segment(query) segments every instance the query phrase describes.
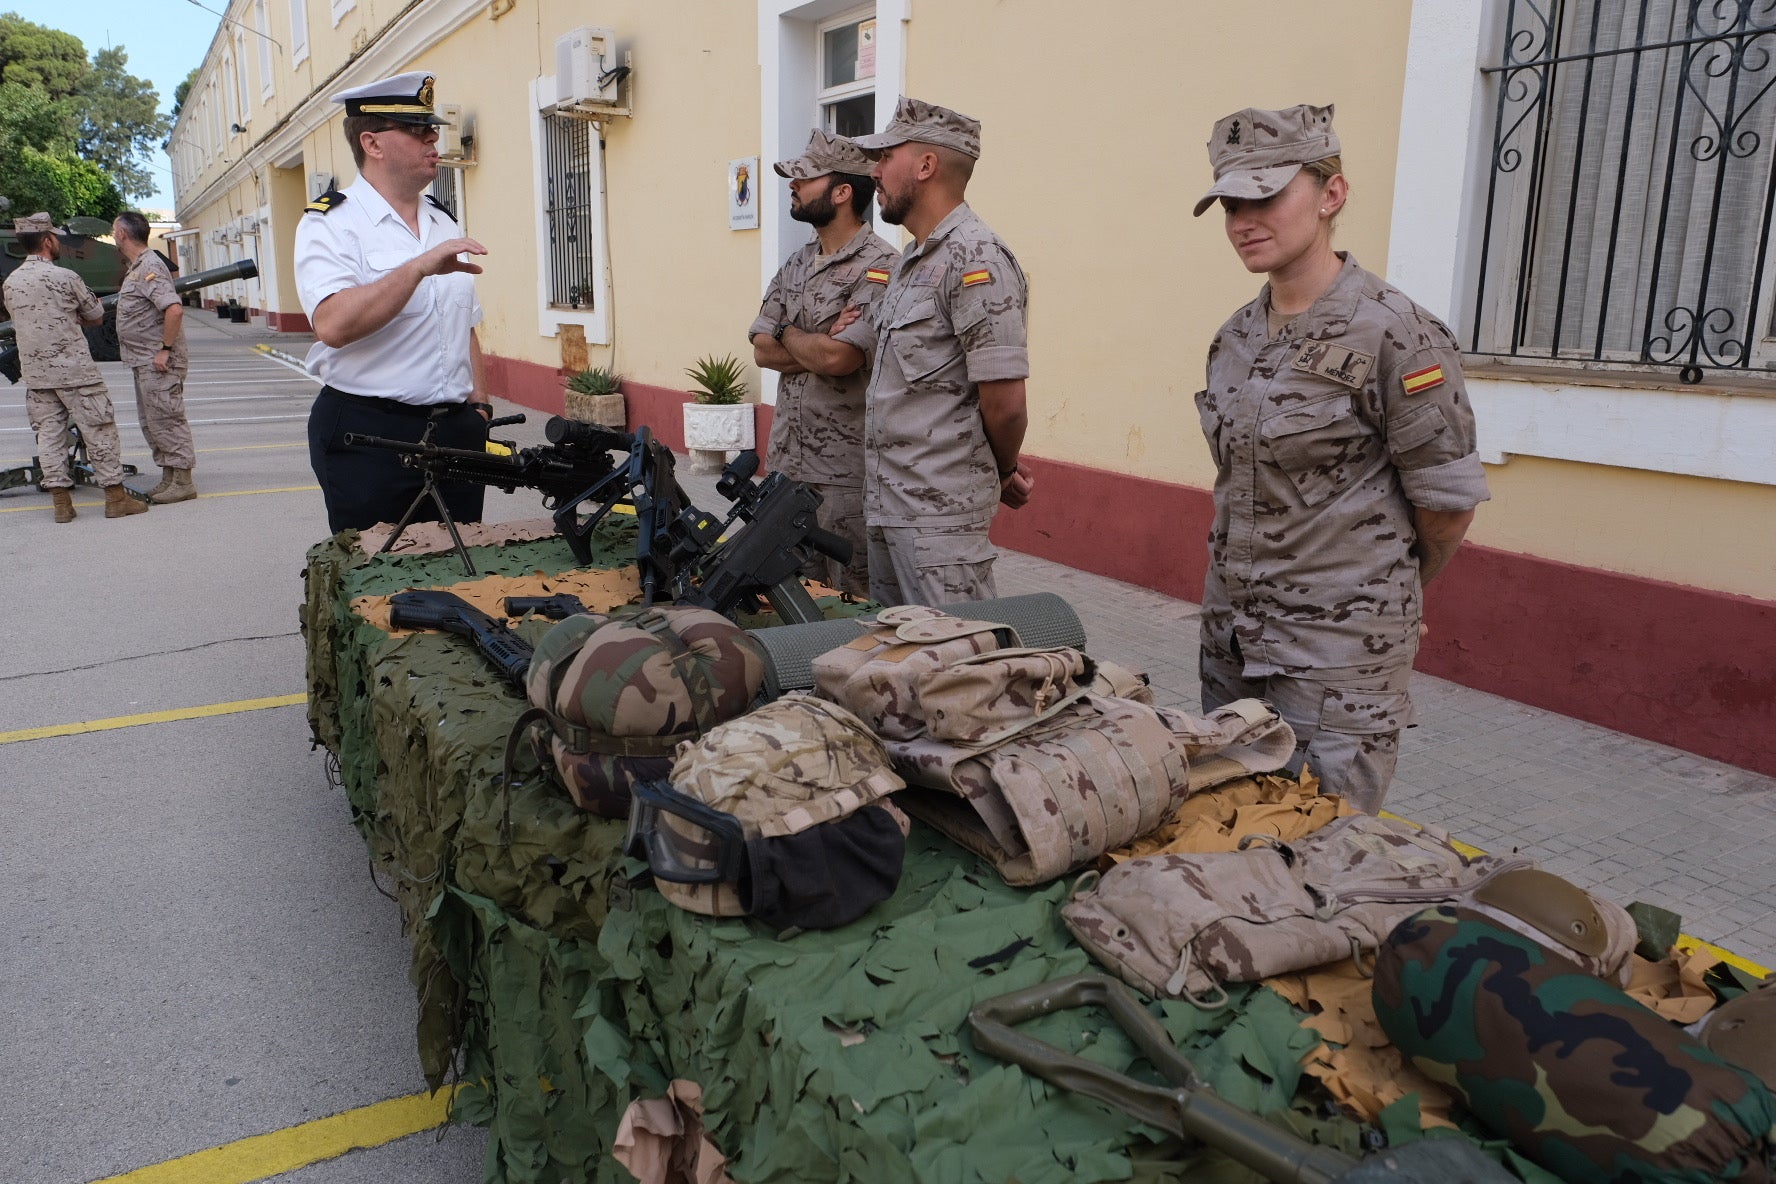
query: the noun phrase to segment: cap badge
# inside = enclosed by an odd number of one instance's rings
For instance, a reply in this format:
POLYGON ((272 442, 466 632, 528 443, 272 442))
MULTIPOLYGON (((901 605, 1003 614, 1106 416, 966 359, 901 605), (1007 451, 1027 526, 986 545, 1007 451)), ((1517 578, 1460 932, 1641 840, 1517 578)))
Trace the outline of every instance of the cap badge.
POLYGON ((434 107, 434 79, 428 75, 420 86, 417 96, 417 102, 422 106, 429 108, 434 107))

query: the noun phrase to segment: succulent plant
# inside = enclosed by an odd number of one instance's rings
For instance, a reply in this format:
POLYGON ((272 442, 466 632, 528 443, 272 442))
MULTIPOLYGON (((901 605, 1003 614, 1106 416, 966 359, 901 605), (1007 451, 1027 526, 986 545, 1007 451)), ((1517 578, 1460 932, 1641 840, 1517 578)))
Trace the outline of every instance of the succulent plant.
POLYGON ((621 375, 602 367, 592 367, 578 372, 570 377, 567 384, 568 390, 585 395, 601 396, 619 393, 620 386, 623 380, 621 375))
POLYGON ((739 360, 732 355, 717 359, 713 354, 700 359, 685 371, 696 387, 696 402, 703 404, 728 405, 742 403, 748 391, 747 385, 741 379, 743 367, 739 360))

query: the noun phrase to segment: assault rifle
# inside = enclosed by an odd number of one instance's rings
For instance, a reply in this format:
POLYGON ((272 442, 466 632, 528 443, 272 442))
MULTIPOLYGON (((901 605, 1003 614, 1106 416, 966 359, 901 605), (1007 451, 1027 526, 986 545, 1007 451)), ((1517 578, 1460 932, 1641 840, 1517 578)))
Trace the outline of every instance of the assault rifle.
POLYGON ((522 695, 525 690, 525 683, 533 648, 507 626, 452 593, 432 590, 407 590, 391 596, 391 621, 397 628, 447 632, 471 640, 505 681, 522 695))
MULTIPOLYGON (((258 274, 256 261, 249 259, 239 261, 174 280, 174 291, 179 295, 218 283, 255 278, 258 274)), ((16 336, 13 321, 7 320, 0 323, 0 342, 6 342, 6 348, 0 351, 0 372, 14 384, 21 380, 22 372, 18 349, 14 342, 16 336)), ((108 312, 114 308, 119 298, 119 294, 114 293, 100 298, 101 307, 108 312)))
POLYGON ((1311 1143, 1216 1095, 1148 1010, 1123 983, 1097 974, 1081 974, 1030 987, 979 1003, 968 1014, 974 1044, 988 1054, 1017 1065, 1048 1082, 1114 1106, 1147 1125, 1204 1144, 1279 1184, 1507 1184, 1516 1179, 1465 1139, 1425 1139, 1359 1160, 1328 1146, 1311 1143), (1168 1084, 1141 1082, 1016 1030, 1014 1025, 1065 1008, 1101 1005, 1168 1084))
POLYGON ((504 611, 508 617, 517 618, 529 613, 534 613, 547 619, 557 621, 563 620, 570 616, 584 614, 590 611, 578 596, 571 593, 559 593, 546 596, 509 596, 504 599, 504 611))
POLYGON ((718 535, 738 520, 746 525, 703 555, 691 569, 676 598, 678 603, 707 607, 730 616, 737 607, 752 607, 760 597, 768 601, 785 623, 806 623, 825 619, 799 580, 800 573, 822 554, 847 563, 853 554, 850 542, 817 526, 820 494, 776 472, 761 482, 754 480, 760 464, 756 451, 746 450, 726 466, 716 488, 733 506, 718 535))
MULTIPOLYGON (((552 417, 545 429, 551 444, 513 450, 509 455, 441 446, 432 442, 430 422, 418 443, 348 432, 342 439, 347 446, 378 449, 398 453, 403 464, 424 474, 424 485, 380 551, 389 552, 429 500, 447 529, 468 576, 476 571, 436 485, 442 479, 476 483, 511 493, 521 487, 541 490, 545 507, 555 507, 556 530, 566 538, 581 564, 590 564, 589 530, 580 533, 574 526, 573 508, 587 490, 599 485, 616 469, 609 451, 630 448, 634 440, 625 433, 552 417), (575 430, 568 432, 556 431, 558 423, 575 430)), ((491 420, 489 428, 524 422, 522 414, 491 420)))

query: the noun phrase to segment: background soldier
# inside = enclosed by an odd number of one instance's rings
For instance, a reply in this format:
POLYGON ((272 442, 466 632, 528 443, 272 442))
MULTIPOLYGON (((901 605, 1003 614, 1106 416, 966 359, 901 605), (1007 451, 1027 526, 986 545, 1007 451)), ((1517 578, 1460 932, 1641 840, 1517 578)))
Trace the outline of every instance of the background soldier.
POLYGON ((4 301, 14 323, 27 395, 28 418, 36 434, 44 488, 51 492, 56 523, 71 522, 76 515, 72 499, 73 478, 69 466, 69 419, 80 428, 96 478, 106 493, 106 518, 143 513, 149 508, 124 489, 120 446, 111 399, 89 350, 80 325, 101 323, 104 314, 99 300, 73 271, 56 265, 62 249, 49 214, 39 213, 13 221, 19 244, 28 256, 4 282, 4 301))
POLYGON ((158 505, 196 498, 192 475, 195 464, 195 449, 183 402, 183 386, 190 362, 183 327, 183 307, 164 258, 148 248, 149 225, 144 214, 129 210, 113 221, 113 239, 128 265, 117 302, 117 330, 122 360, 133 369, 139 426, 163 475, 147 499, 158 505))
POLYGON ((873 351, 874 329, 869 318, 849 318, 843 331, 833 328, 846 307, 866 308, 886 286, 896 253, 866 224, 876 186, 867 175, 872 162, 850 140, 815 129, 802 157, 776 163, 775 172, 790 180, 791 218, 814 226, 815 237, 789 258, 773 279, 749 332, 757 365, 782 372, 768 449, 771 466, 822 495, 819 524, 853 543, 853 559, 847 566, 825 559, 824 583, 860 597, 870 595, 868 552, 863 509, 863 428, 868 356, 873 351))
POLYGON ((865 486, 872 598, 888 603, 937 604, 994 597, 989 527, 1000 502, 1017 509, 1028 501, 1033 483, 1018 459, 1027 423, 1026 277, 1010 251, 965 202, 965 190, 980 152, 980 123, 954 111, 902 96, 886 130, 854 141, 872 156, 883 218, 913 233, 883 297, 875 303, 876 355, 866 403, 865 486))
MULTIPOLYGON (((450 214, 426 193, 439 169, 433 77, 421 70, 341 92, 332 98, 345 106, 344 131, 361 176, 343 192, 328 192, 310 203, 296 230, 295 264, 298 295, 319 339, 306 358, 307 368, 324 382, 309 419, 310 458, 324 496, 332 531, 398 521, 422 488, 423 477, 390 451, 346 447, 342 436, 352 432, 417 442, 429 424, 435 444, 474 451, 484 450, 491 407, 485 400, 482 357, 474 329, 483 317, 471 277, 483 269, 457 256, 487 254, 485 246, 462 235, 450 214)), ((485 487, 471 482, 444 481, 438 488, 455 522, 480 522, 485 487)), ((430 503, 419 506, 418 520, 437 518, 430 503)))

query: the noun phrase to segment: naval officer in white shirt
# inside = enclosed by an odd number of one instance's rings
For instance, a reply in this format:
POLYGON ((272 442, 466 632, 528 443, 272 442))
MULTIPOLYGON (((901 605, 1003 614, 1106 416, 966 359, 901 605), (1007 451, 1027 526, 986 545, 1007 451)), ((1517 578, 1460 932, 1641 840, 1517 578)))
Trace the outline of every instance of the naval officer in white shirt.
MULTIPOLYGON (((318 339, 306 357, 307 368, 324 382, 309 419, 310 455, 334 531, 399 521, 421 489, 422 477, 391 452, 345 446, 346 432, 417 441, 428 426, 435 444, 478 451, 485 447, 491 407, 486 400, 483 362, 475 330, 483 316, 471 277, 483 269, 469 258, 488 253, 482 244, 463 235, 451 215, 427 193, 439 169, 432 75, 418 70, 333 95, 346 109, 344 128, 360 176, 342 191, 329 191, 310 203, 296 230, 295 273, 301 303, 318 339)), ((439 488, 453 520, 479 522, 485 489, 478 484, 446 481, 439 488)), ((416 516, 420 520, 437 518, 429 501, 416 516)))

